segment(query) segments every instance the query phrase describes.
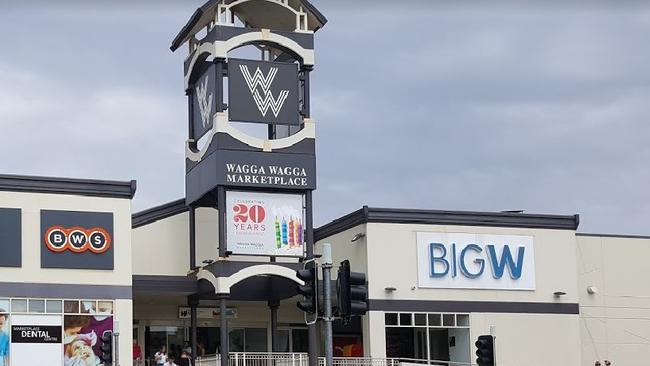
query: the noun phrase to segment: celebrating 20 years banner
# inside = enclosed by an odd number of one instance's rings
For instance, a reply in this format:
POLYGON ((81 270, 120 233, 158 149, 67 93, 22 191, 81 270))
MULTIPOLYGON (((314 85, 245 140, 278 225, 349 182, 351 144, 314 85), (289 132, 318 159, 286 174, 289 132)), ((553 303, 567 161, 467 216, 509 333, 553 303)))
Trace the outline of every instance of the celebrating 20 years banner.
POLYGON ((295 194, 281 194, 229 191, 226 197, 227 227, 227 248, 234 254, 279 256, 303 256, 305 234, 303 200, 303 195, 295 194))

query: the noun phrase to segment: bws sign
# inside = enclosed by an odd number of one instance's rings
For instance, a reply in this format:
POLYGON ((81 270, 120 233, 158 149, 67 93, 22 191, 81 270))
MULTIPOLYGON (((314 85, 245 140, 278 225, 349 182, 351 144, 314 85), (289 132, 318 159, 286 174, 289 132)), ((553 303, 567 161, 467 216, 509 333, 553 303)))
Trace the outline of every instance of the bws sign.
POLYGON ((89 229, 85 229, 80 227, 76 227, 67 229, 61 226, 53 226, 45 231, 44 241, 47 248, 54 252, 61 252, 68 250, 77 253, 82 253, 88 251, 98 254, 106 252, 110 247, 112 241, 110 235, 105 229, 97 227, 89 229))
POLYGON ((417 232, 418 286, 424 288, 502 289, 507 290, 535 290, 535 275, 533 238, 529 236, 472 234, 460 233, 439 233, 417 232))
POLYGON ((110 270, 114 269, 114 254, 113 213, 107 212, 89 212, 41 210, 41 268, 89 269, 99 269, 110 270))

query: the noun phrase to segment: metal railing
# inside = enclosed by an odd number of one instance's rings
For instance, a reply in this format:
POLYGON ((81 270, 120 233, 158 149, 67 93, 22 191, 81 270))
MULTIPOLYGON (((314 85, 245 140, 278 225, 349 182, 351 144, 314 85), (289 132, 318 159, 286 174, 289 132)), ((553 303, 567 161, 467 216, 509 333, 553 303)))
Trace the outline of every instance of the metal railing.
MULTIPOLYGON (((307 353, 277 353, 255 352, 246 352, 242 353, 229 353, 229 366, 309 366, 309 359, 307 353)), ((333 366, 400 366, 399 360, 387 358, 357 358, 335 357, 333 360, 333 366)), ((196 366, 220 366, 220 355, 213 355, 200 358, 196 360, 196 366)), ((319 357, 319 366, 325 366, 325 357, 319 357)))

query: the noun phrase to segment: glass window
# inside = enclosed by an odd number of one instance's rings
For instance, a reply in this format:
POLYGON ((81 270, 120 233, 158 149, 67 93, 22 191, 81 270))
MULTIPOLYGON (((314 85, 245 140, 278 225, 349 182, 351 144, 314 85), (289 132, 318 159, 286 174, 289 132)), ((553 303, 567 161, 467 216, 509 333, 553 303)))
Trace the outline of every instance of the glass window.
POLYGON ((469 326, 469 315, 467 314, 457 314, 457 326, 469 326))
POLYGON ((231 329, 229 332, 229 352, 244 352, 244 329, 231 329))
POLYGON ((415 325, 426 325, 426 314, 415 314, 415 325))
POLYGON ((60 300, 47 300, 46 305, 46 309, 48 313, 61 313, 62 311, 62 301, 60 300))
POLYGON ((74 314, 79 313, 79 301, 73 300, 65 300, 64 303, 64 312, 70 314, 74 314))
POLYGON ((407 326, 412 325, 412 314, 410 313, 400 313, 399 316, 400 322, 400 326, 407 326))
POLYGON ((308 333, 307 329, 292 329, 292 352, 308 352, 308 333))
POLYGON ((9 299, 0 299, 0 313, 8 313, 10 309, 9 303, 9 299))
POLYGON ((111 301, 98 301, 97 304, 97 313, 99 314, 103 314, 108 315, 113 314, 113 302, 111 301))
POLYGON ((245 328, 245 352, 266 352, 268 348, 267 339, 267 328, 245 328))
POLYGON ((29 302, 29 312, 36 313, 45 313, 45 300, 35 299, 30 299, 29 302))
POLYGON ((97 308, 97 306, 96 301, 92 300, 83 300, 82 302, 81 300, 81 305, 80 312, 83 313, 89 313, 91 314, 96 312, 97 308))
POLYGON ((290 330, 288 329, 279 329, 277 332, 277 338, 278 338, 276 342, 277 346, 276 352, 290 352, 290 330))
POLYGON ((11 302, 11 312, 26 312, 28 311, 27 300, 28 299, 12 299, 11 302))
POLYGON ((428 317, 429 322, 429 326, 441 326, 441 314, 429 314, 428 317))
POLYGON ((386 325, 398 325, 398 318, 396 313, 386 313, 385 316, 385 321, 386 325))
POLYGON ((443 326, 451 326, 451 327, 455 326, 455 314, 443 314, 443 326))

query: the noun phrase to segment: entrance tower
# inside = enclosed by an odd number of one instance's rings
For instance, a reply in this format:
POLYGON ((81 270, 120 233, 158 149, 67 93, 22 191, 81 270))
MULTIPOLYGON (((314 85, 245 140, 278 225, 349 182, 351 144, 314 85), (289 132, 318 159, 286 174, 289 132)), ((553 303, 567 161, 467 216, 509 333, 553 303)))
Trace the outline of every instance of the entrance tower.
MULTIPOLYGON (((312 212, 312 191, 316 188, 315 125, 310 112, 310 74, 314 67, 314 33, 328 21, 312 4, 305 0, 212 0, 197 9, 169 47, 174 51, 186 44, 189 51, 184 63, 184 86, 188 101, 188 137, 185 148, 186 164, 186 204, 189 208, 190 266, 198 282, 199 293, 188 298, 192 322, 191 330, 192 350, 196 355, 196 309, 202 299, 218 299, 220 308, 221 365, 228 365, 228 331, 225 313, 228 300, 267 301, 271 312, 272 342, 275 348, 277 310, 279 301, 296 295, 296 285, 303 282, 295 276, 295 270, 314 257, 314 242, 312 212), (196 209, 209 206, 218 212, 218 237, 213 238, 219 245, 213 261, 203 266, 196 264, 196 209)), ((309 345, 310 365, 317 365, 317 333, 314 325, 309 327, 309 345)))

